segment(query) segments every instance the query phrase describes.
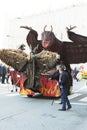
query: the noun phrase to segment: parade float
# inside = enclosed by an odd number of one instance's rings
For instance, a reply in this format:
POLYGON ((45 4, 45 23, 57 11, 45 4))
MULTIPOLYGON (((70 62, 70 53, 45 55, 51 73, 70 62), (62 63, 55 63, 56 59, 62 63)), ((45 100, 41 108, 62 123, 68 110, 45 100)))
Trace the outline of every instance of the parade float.
POLYGON ((18 50, 10 49, 2 49, 4 50, 0 50, 0 57, 2 61, 3 61, 10 66, 11 66, 17 71, 20 73, 20 78, 19 82, 20 86, 20 94, 31 96, 35 95, 36 92, 40 93, 44 96, 47 96, 56 97, 60 96, 60 93, 59 86, 56 80, 48 80, 49 76, 50 75, 54 73, 55 73, 56 69, 56 65, 59 64, 60 57, 57 53, 49 51, 44 50, 37 54, 33 54, 31 53, 28 55, 22 51, 18 50))
POLYGON ((56 80, 49 80, 49 76, 53 75, 56 71, 56 65, 63 64, 66 66, 66 69, 69 74, 71 83, 71 84, 69 89, 71 93, 72 86, 73 84, 72 85, 71 69, 70 64, 84 63, 87 62, 87 55, 86 57, 87 51, 87 37, 76 34, 75 33, 71 31, 74 27, 67 28, 67 31, 68 37, 71 41, 69 42, 65 41, 61 41, 57 38, 56 37, 53 31, 52 25, 51 27, 51 31, 47 31, 45 26, 43 31, 41 35, 41 40, 38 40, 38 35, 37 31, 36 31, 30 27, 26 26, 21 26, 21 28, 24 28, 29 30, 29 32, 26 38, 27 43, 29 47, 30 49, 31 47, 31 52, 28 54, 27 54, 19 49, 15 50, 11 49, 4 49, 0 50, 0 59, 4 62, 10 66, 11 66, 17 71, 21 73, 20 80, 20 94, 24 94, 30 96, 32 96, 37 92, 41 93, 44 96, 55 97, 59 97, 60 95, 60 91, 58 83, 56 80))

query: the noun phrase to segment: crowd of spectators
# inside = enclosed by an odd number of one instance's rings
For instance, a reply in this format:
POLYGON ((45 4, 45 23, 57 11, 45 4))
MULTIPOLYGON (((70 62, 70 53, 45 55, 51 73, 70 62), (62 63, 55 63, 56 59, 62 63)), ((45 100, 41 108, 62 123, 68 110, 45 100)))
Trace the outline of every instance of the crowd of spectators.
POLYGON ((15 91, 13 90, 17 91, 17 86, 18 88, 19 84, 20 73, 12 68, 13 67, 8 66, 4 63, 1 62, 0 65, 0 83, 3 84, 11 84, 12 85, 12 89, 11 92, 15 91))

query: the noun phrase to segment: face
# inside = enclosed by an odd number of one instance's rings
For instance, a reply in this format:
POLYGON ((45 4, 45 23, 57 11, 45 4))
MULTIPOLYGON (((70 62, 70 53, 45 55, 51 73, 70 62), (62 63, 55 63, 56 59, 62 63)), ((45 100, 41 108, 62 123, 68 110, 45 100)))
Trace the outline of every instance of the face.
POLYGON ((48 47, 52 46, 53 42, 55 37, 53 32, 49 31, 44 31, 41 36, 42 40, 42 46, 45 48, 50 48, 48 47))
POLYGON ((58 66, 57 64, 56 69, 59 70, 59 65, 58 66))
POLYGON ((57 65, 56 67, 58 71, 59 69, 59 73, 62 73, 64 69, 64 66, 57 65))
POLYGON ((61 68, 59 68, 59 73, 62 73, 63 72, 61 68))

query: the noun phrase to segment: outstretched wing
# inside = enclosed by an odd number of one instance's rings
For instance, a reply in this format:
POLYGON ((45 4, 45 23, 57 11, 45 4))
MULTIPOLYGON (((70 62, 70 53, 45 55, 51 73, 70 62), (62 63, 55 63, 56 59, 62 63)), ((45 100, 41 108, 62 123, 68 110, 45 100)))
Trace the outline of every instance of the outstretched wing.
POLYGON ((78 44, 75 42, 64 42, 64 47, 66 58, 69 64, 82 63, 83 63, 87 62, 87 43, 78 43, 78 44))
POLYGON ((37 31, 31 28, 31 27, 26 26, 22 26, 19 28, 24 28, 29 30, 29 34, 28 32, 26 39, 28 45, 33 53, 38 53, 42 51, 43 49, 41 42, 41 40, 38 40, 38 35, 37 31))
POLYGON ((29 30, 29 32, 26 38, 27 43, 28 45, 31 49, 32 50, 36 47, 38 43, 37 42, 38 35, 37 31, 36 31, 30 27, 26 26, 20 26, 20 28, 24 28, 29 30))
POLYGON ((85 36, 80 35, 75 33, 71 31, 67 31, 68 37, 68 38, 77 44, 82 43, 87 43, 87 37, 85 36))

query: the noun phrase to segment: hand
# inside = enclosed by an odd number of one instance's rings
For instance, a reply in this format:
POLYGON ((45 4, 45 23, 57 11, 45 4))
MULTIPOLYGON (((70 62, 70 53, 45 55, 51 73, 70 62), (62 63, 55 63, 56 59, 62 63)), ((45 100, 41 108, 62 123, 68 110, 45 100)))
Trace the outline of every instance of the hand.
POLYGON ((48 78, 48 81, 52 79, 50 78, 48 78))

